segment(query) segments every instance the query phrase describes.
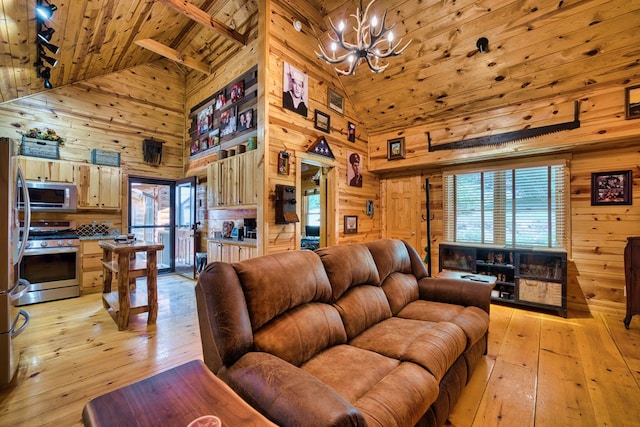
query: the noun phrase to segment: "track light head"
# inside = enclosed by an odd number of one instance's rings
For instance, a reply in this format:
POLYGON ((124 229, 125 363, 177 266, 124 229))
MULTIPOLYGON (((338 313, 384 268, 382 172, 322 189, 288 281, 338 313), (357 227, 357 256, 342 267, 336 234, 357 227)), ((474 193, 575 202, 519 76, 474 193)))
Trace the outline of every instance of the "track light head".
POLYGON ((57 10, 57 6, 50 4, 45 0, 46 6, 39 2, 35 9, 37 19, 42 22, 50 19, 55 11, 57 10))
POLYGON ((59 51, 59 47, 56 45, 51 44, 47 42, 40 41, 40 45, 46 47, 50 52, 54 54, 58 54, 59 51))
POLYGON ((51 28, 47 28, 42 30, 38 32, 38 38, 42 41, 47 43, 51 41, 52 36, 55 32, 55 29, 51 28))
POLYGON ((55 67, 57 64, 58 60, 54 58, 46 56, 42 50, 41 48, 40 53, 40 58, 48 63, 53 67, 55 67))
POLYGON ((48 89, 52 89, 53 87, 50 81, 51 75, 50 71, 51 71, 49 67, 45 67, 40 71, 40 75, 43 80, 44 84, 44 88, 48 89))

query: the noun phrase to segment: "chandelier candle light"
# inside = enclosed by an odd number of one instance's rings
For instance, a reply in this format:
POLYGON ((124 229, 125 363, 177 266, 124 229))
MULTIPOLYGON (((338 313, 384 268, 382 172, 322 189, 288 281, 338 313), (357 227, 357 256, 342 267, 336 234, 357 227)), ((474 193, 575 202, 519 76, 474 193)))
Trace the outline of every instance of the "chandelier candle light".
POLYGON ((365 60, 372 72, 379 73, 386 69, 389 64, 381 64, 380 60, 387 58, 401 55, 407 48, 412 41, 407 42, 402 48, 398 49, 402 42, 402 38, 394 43, 392 30, 395 24, 385 29, 386 9, 379 26, 375 15, 368 19, 370 8, 376 0, 372 0, 363 11, 362 0, 360 0, 360 7, 356 10, 356 14, 349 15, 355 18, 357 24, 352 28, 356 31, 357 43, 349 43, 344 39, 345 22, 341 21, 336 27, 329 16, 329 21, 334 34, 329 35, 331 42, 329 54, 319 42, 320 53, 315 52, 319 59, 323 60, 332 65, 343 64, 347 67, 334 67, 338 73, 344 75, 353 75, 358 64, 365 60), (340 54, 336 55, 337 50, 341 50, 340 54))

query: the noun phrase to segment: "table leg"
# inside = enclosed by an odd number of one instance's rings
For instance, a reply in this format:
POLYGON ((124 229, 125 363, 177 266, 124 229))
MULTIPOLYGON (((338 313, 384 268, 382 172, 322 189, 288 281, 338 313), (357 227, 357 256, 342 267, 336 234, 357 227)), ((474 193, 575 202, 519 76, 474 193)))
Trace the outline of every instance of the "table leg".
POLYGON ((118 259, 118 294, 119 310, 117 316, 118 329, 122 330, 126 329, 128 325, 130 308, 129 285, 129 257, 120 255, 118 259))
POLYGON ((148 324, 154 324, 156 321, 158 308, 157 295, 157 250, 149 250, 147 253, 147 280, 148 302, 148 324))

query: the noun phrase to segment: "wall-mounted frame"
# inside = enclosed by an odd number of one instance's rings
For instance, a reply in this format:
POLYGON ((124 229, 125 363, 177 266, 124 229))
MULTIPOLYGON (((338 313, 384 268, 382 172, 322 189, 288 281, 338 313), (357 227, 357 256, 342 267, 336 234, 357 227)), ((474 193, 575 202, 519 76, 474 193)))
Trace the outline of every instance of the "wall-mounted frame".
POLYGON ((358 218, 357 216, 345 215, 344 218, 344 234, 357 234, 358 230, 358 218))
POLYGON ((640 85, 625 88, 625 119, 635 119, 640 118, 640 85))
POLYGON ((314 119, 314 127, 317 129, 330 134, 330 115, 327 114, 316 109, 314 119))
POLYGON ((288 152, 284 151, 280 151, 278 155, 278 174, 281 175, 289 175, 290 167, 290 156, 288 152))
POLYGON ((387 160, 405 159, 405 137, 400 137, 402 138, 397 138, 386 141, 388 142, 388 151, 387 160))
POLYGON ((254 109, 249 109, 242 112, 238 114, 238 124, 237 128, 238 132, 253 128, 255 127, 254 113, 254 109))
POLYGON ((632 205, 632 170, 625 171, 603 172, 592 173, 591 194, 591 205, 632 205))
POLYGON ((344 97, 331 88, 327 88, 327 104, 328 108, 342 115, 344 114, 344 97))
POLYGON ((348 141, 353 142, 355 142, 356 138, 356 125, 353 123, 348 121, 347 130, 348 141))

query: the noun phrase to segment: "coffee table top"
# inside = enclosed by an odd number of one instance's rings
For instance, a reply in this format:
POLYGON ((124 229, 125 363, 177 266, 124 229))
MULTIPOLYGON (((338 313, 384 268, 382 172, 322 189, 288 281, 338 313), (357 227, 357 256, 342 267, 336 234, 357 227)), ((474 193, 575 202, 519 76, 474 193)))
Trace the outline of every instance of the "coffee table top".
POLYGON ((184 427, 197 418, 206 415, 214 415, 221 419, 223 427, 240 426, 265 426, 272 427, 276 426, 246 403, 222 381, 213 374, 201 360, 195 360, 103 395, 88 402, 83 411, 83 419, 85 426, 177 426, 184 427))

